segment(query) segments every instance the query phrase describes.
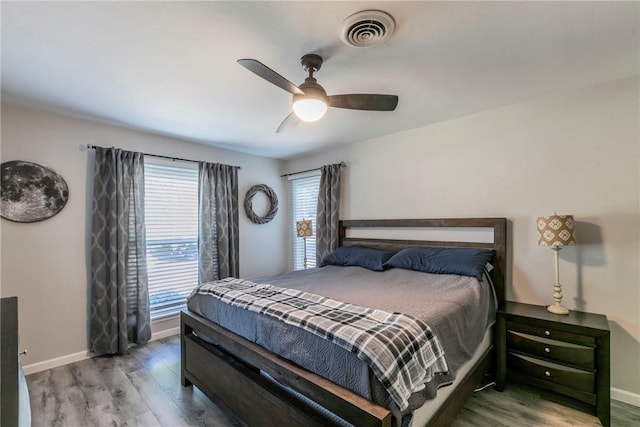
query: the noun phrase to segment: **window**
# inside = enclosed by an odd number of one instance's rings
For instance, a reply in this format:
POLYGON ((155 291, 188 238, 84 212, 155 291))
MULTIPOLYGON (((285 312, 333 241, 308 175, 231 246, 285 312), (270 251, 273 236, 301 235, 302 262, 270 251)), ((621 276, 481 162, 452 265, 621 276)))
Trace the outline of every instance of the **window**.
POLYGON ((317 203, 320 180, 320 174, 315 174, 310 176, 292 178, 289 182, 289 199, 292 222, 290 226, 292 241, 293 269, 299 270, 304 268, 304 252, 305 248, 304 239, 297 237, 296 228, 296 222, 305 219, 312 220, 313 236, 306 238, 307 268, 316 267, 316 219, 317 203))
POLYGON ((152 158, 145 158, 145 216, 148 282, 151 318, 155 319, 178 313, 185 305, 186 298, 198 283, 198 168, 196 163, 163 160, 152 158))

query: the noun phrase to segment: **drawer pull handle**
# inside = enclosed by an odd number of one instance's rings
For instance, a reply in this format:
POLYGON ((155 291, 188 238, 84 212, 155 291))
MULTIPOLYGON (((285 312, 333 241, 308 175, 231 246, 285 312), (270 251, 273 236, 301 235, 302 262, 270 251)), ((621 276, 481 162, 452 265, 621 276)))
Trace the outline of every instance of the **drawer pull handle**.
POLYGON ((550 353, 550 349, 549 347, 545 347, 544 350, 546 353, 550 353))
POLYGON ((545 376, 550 377, 551 375, 552 374, 548 371, 545 371, 545 376))
POLYGON ((545 330, 544 334, 547 336, 550 336, 551 334, 552 333, 548 330, 545 330))

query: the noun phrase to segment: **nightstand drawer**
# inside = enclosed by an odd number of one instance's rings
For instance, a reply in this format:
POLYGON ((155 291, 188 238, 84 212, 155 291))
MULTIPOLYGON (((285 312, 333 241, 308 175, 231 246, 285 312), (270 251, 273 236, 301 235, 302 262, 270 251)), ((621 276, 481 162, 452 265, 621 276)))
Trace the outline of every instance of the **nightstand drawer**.
POLYGON ((508 321, 506 326, 507 330, 525 333, 531 335, 562 341, 589 346, 595 347, 596 341, 594 337, 548 328, 508 321))
POLYGON ((585 371, 556 364, 525 356, 509 353, 507 356, 507 370, 512 370, 537 379, 555 383, 588 393, 595 393, 595 375, 593 371, 585 371))
POLYGON ((555 361, 590 370, 595 368, 594 357, 595 352, 593 347, 586 346, 558 341, 535 336, 517 332, 507 331, 507 349, 513 350, 555 361))

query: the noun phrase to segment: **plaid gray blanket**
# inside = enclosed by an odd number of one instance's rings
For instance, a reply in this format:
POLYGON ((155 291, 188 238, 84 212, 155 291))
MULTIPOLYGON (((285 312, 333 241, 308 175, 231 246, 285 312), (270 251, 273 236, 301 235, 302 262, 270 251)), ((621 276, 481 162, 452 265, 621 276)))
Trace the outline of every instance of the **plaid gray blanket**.
POLYGON ((420 389, 438 373, 446 373, 448 369, 442 348, 437 338, 426 323, 410 316, 363 307, 334 300, 310 293, 232 278, 206 283, 196 289, 194 293, 211 295, 221 301, 234 306, 274 317, 288 324, 299 327, 328 340, 354 353, 369 366, 401 411, 407 408, 409 396, 420 389))

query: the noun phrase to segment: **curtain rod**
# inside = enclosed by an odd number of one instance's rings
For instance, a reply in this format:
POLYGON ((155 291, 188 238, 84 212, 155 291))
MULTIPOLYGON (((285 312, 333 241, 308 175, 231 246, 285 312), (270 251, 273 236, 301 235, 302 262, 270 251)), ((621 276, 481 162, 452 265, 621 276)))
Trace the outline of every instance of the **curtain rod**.
MULTIPOLYGON (((183 161, 188 162, 199 163, 199 161, 168 156, 153 154, 146 153, 142 153, 143 155, 148 156, 159 158, 167 159, 175 161, 183 161)), ((98 146, 90 144, 87 144, 87 148, 90 149, 94 149, 98 146)), ((240 166, 231 166, 240 169, 241 171, 242 167, 240 166)))
MULTIPOLYGON (((316 168, 314 168, 306 170, 290 173, 284 174, 280 176, 282 177, 286 177, 288 176, 300 174, 313 171, 319 170, 322 168, 320 167, 316 168)), ((345 162, 343 161, 342 161, 338 164, 343 168, 347 166, 345 162)))

